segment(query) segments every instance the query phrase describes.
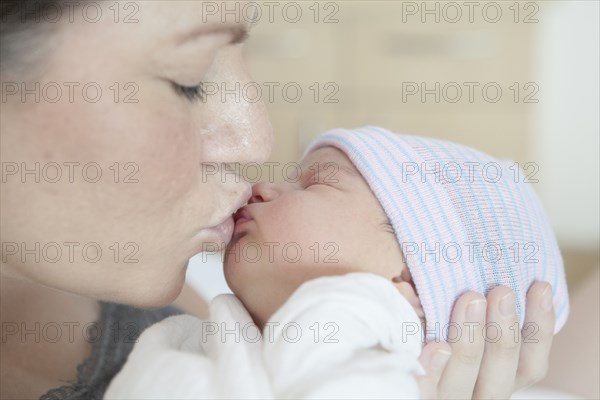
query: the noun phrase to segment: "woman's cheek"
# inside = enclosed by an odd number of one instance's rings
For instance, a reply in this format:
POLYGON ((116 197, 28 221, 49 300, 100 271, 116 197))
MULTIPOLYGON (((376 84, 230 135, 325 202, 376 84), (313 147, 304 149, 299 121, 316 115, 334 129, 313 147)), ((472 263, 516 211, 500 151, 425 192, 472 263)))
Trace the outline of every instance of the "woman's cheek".
POLYGON ((137 106, 128 110, 124 107, 116 107, 113 111, 113 121, 111 129, 107 132, 105 144, 107 148, 113 147, 111 154, 121 159, 133 163, 138 172, 139 177, 137 185, 141 193, 147 193, 147 202, 155 201, 159 203, 167 203, 184 195, 194 187, 196 176, 199 170, 199 159, 197 148, 196 136, 189 118, 182 113, 172 110, 172 106, 167 105, 161 106, 162 102, 167 101, 159 99, 150 104, 137 106))

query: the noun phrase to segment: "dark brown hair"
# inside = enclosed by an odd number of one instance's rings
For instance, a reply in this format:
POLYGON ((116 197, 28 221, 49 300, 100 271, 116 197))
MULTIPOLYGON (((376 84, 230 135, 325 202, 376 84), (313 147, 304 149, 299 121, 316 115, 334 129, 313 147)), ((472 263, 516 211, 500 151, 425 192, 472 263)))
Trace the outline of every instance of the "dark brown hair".
POLYGON ((52 9, 64 10, 63 4, 66 0, 0 0, 0 70, 4 72, 10 66, 15 66, 20 70, 32 57, 32 53, 39 53, 39 47, 43 45, 42 39, 56 23, 49 23, 44 19, 45 11, 52 9))

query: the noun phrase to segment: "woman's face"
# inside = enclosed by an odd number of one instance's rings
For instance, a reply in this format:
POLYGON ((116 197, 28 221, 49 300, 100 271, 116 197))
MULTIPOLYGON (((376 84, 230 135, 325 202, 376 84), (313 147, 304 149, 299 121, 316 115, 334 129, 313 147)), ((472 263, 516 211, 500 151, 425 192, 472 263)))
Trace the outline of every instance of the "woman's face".
POLYGON ((250 186, 232 173, 222 173, 226 163, 265 162, 271 151, 272 131, 264 105, 229 96, 224 103, 219 95, 200 100, 195 89, 177 89, 175 85, 193 87, 204 81, 231 88, 249 81, 242 54, 242 45, 230 43, 248 26, 243 19, 237 24, 231 16, 223 23, 221 13, 203 14, 203 1, 149 1, 139 2, 133 23, 124 23, 123 18, 134 10, 121 8, 120 19, 115 18, 115 2, 100 2, 104 17, 95 23, 85 21, 77 10, 72 24, 66 14, 44 41, 48 49, 31 68, 12 68, 2 72, 3 95, 1 124, 2 140, 2 272, 35 280, 43 284, 92 297, 147 307, 166 305, 176 297, 183 286, 188 259, 203 249, 203 243, 227 243, 231 235, 229 223, 213 228, 226 221, 250 196, 250 186), (56 87, 63 89, 60 97, 56 87))

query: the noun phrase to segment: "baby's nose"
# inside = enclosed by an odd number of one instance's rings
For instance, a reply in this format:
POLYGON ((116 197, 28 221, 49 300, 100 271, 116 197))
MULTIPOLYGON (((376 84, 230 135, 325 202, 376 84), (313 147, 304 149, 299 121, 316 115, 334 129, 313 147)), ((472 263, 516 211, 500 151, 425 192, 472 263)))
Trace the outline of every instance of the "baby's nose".
POLYGON ((276 189, 275 184, 270 183, 266 182, 262 182, 255 184, 252 188, 252 195, 248 203, 267 202, 271 201, 278 197, 278 192, 276 189))

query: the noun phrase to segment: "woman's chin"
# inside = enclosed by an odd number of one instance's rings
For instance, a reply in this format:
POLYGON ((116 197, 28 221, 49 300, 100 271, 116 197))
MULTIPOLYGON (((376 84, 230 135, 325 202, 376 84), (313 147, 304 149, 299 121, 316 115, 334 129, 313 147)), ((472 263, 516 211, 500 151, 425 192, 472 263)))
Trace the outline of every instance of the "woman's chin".
POLYGON ((156 309, 168 306, 174 302, 182 291, 185 281, 184 283, 173 285, 164 285, 153 293, 146 293, 132 299, 127 303, 135 307, 147 309, 156 309))
POLYGON ((182 268, 176 276, 164 274, 160 276, 148 276, 144 279, 137 280, 136 287, 127 289, 123 288, 110 295, 108 301, 126 304, 139 308, 150 309, 154 309, 166 307, 175 301, 183 289, 185 282, 186 268, 182 268))

